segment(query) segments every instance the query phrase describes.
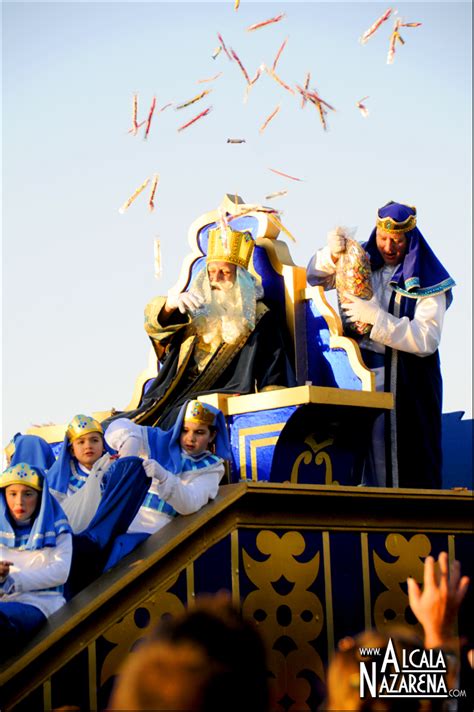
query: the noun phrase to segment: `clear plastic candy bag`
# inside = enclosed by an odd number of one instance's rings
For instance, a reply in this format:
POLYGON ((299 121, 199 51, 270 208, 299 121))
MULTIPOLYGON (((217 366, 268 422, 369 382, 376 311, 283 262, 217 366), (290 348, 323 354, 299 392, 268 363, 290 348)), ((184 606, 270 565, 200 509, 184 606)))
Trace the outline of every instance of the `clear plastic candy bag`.
POLYGON ((336 287, 339 309, 345 333, 349 335, 363 335, 370 332, 372 326, 362 322, 349 322, 341 308, 341 304, 348 302, 343 293, 348 293, 359 298, 368 300, 372 298, 373 294, 371 282, 371 270, 369 257, 358 241, 346 236, 346 250, 340 254, 336 269, 336 287))

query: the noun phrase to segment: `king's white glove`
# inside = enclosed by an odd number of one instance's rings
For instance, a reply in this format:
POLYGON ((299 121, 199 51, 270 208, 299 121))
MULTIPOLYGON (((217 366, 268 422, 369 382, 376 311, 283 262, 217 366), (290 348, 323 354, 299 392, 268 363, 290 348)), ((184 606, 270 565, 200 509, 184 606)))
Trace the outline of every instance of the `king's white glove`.
POLYGON ((155 460, 151 459, 143 460, 143 466, 148 477, 154 478, 159 484, 164 484, 168 478, 169 474, 167 470, 155 460))
POLYGON ((202 305, 203 301, 200 296, 192 292, 186 292, 186 291, 176 295, 170 292, 167 297, 166 306, 170 311, 177 309, 183 314, 196 310, 202 305))
POLYGON ((344 230, 341 228, 336 228, 327 234, 327 241, 330 251, 332 255, 338 255, 346 250, 346 238, 344 234, 344 230))
POLYGON ((380 307, 375 295, 369 300, 365 300, 347 293, 344 293, 344 298, 348 301, 341 303, 341 307, 344 311, 349 322, 360 322, 373 325, 375 323, 380 307))

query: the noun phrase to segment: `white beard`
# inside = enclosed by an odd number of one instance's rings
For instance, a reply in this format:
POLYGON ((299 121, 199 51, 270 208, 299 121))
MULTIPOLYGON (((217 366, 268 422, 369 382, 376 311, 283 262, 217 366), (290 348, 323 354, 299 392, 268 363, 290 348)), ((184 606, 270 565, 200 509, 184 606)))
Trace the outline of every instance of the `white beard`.
POLYGON ((240 291, 234 283, 230 288, 220 289, 212 289, 211 296, 211 302, 207 307, 208 314, 204 316, 197 316, 193 321, 198 337, 206 344, 216 348, 222 342, 229 344, 234 344, 249 330, 244 318, 240 291))

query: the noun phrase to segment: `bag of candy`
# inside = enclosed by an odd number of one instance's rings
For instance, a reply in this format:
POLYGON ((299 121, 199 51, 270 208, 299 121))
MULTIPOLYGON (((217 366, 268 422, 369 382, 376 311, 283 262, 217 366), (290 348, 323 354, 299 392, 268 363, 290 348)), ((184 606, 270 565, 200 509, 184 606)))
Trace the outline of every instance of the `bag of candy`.
MULTIPOLYGON (((336 288, 339 306, 348 300, 343 295, 347 293, 369 301, 373 295, 371 283, 371 270, 369 257, 359 242, 346 236, 346 250, 340 253, 336 269, 336 288)), ((344 329, 347 335, 363 335, 371 331, 372 326, 361 322, 349 322, 343 310, 339 308, 344 329)))

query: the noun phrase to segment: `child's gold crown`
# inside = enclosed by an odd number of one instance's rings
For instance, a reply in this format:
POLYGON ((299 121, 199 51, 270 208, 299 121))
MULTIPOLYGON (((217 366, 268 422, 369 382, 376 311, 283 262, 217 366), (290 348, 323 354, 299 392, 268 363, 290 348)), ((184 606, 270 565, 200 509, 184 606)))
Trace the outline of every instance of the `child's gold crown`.
POLYGON ((223 242, 220 227, 209 230, 208 235, 207 263, 214 261, 225 261, 248 270, 248 267, 255 244, 250 232, 242 232, 234 231, 228 228, 226 233, 227 241, 227 246, 223 242))
POLYGON ((8 468, 0 475, 0 488, 4 488, 10 485, 24 485, 41 492, 43 487, 43 479, 40 471, 26 463, 22 462, 8 468))
POLYGON ((185 412, 184 421, 190 421, 210 426, 214 426, 216 421, 217 414, 220 413, 218 409, 208 404, 196 400, 192 400, 188 404, 185 412))
POLYGON ((67 428, 66 432, 69 443, 71 443, 88 433, 97 432, 103 435, 103 429, 100 423, 92 417, 81 414, 78 414, 72 419, 67 428))

